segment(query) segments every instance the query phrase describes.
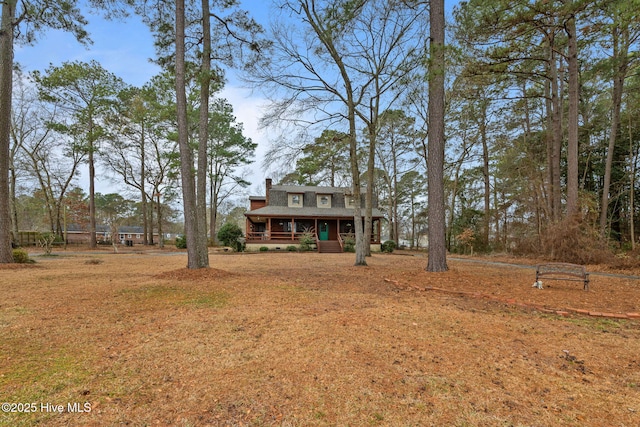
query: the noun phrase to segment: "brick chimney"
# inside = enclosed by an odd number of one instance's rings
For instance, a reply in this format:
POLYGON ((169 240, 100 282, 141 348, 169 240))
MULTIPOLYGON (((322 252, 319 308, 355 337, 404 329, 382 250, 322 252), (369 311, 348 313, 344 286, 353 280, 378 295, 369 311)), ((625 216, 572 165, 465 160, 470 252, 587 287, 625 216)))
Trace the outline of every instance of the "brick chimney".
POLYGON ((269 194, 272 187, 272 180, 271 178, 267 178, 266 181, 266 196, 265 203, 268 207, 269 203, 269 194))

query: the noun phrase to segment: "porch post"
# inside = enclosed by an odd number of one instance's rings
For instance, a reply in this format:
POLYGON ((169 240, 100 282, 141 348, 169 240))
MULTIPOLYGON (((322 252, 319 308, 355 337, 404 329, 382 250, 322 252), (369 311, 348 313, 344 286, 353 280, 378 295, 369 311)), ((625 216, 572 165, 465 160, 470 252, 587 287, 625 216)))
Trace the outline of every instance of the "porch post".
POLYGON ((340 239, 340 229, 341 231, 340 224, 340 220, 338 217, 337 222, 337 235, 339 241, 340 239))
POLYGON ((271 238, 271 229, 272 231, 271 222, 271 217, 268 218, 267 229, 264 236, 262 236, 266 239, 270 240, 271 238))
POLYGON ((291 240, 294 241, 295 241, 295 228, 296 230, 295 224, 295 220, 296 219, 292 218, 291 225, 292 225, 291 230, 291 240))

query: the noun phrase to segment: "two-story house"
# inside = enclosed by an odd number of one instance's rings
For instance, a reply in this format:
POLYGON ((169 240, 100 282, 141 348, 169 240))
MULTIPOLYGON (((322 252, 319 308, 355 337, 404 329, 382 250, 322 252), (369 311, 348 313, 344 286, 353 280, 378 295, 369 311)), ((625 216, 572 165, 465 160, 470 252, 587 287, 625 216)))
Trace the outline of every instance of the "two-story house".
MULTIPOLYGON (((318 252, 342 252, 346 239, 352 238, 355 232, 354 223, 354 196, 349 188, 283 185, 272 185, 272 179, 266 179, 266 196, 250 196, 250 209, 246 214, 246 250, 257 250, 261 247, 272 249, 284 249, 290 245, 297 245, 301 236, 310 234, 316 240, 318 252)), ((380 222, 383 216, 382 212, 374 205, 373 214, 373 232, 371 238, 372 250, 380 250, 380 222)), ((361 197, 362 206, 364 206, 364 193, 361 197)))

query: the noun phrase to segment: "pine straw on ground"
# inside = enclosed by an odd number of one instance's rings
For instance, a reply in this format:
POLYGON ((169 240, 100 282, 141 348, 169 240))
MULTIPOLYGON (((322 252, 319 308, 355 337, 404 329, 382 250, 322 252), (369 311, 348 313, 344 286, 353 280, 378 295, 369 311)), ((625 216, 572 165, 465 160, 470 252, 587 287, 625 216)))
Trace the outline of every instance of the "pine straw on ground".
POLYGON ((640 321, 557 316, 484 299, 413 290, 412 286, 430 286, 491 294, 526 303, 623 313, 640 311, 639 279, 593 275, 589 293, 576 282, 555 282, 543 290, 531 289, 535 270, 525 266, 480 263, 450 258, 450 272, 424 273, 425 257, 373 255, 367 267, 353 267, 353 254, 277 253, 212 255, 210 270, 187 271, 185 254, 100 254, 91 252, 37 260, 35 267, 0 269, 0 391, 4 402, 37 404, 35 413, 0 413, 0 425, 95 426, 117 425, 208 426, 269 425, 298 426, 318 425, 629 426, 640 425, 640 321), (47 413, 47 405, 89 404, 91 412, 47 413), (407 285, 403 290, 384 279, 407 285))

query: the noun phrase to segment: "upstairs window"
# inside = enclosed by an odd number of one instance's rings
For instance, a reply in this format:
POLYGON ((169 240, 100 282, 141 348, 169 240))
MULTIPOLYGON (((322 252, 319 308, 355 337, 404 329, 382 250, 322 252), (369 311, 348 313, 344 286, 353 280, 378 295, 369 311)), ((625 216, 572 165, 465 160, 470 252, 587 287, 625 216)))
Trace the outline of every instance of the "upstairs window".
POLYGON ((354 195, 350 195, 348 194, 346 195, 345 196, 345 207, 350 209, 354 209, 355 207, 355 199, 354 195))
POLYGON ((320 208, 331 208, 332 206, 331 199, 331 195, 317 195, 317 207, 320 208))
POLYGON ((289 207, 298 208, 302 208, 303 206, 303 194, 289 194, 288 197, 288 205, 289 207))

